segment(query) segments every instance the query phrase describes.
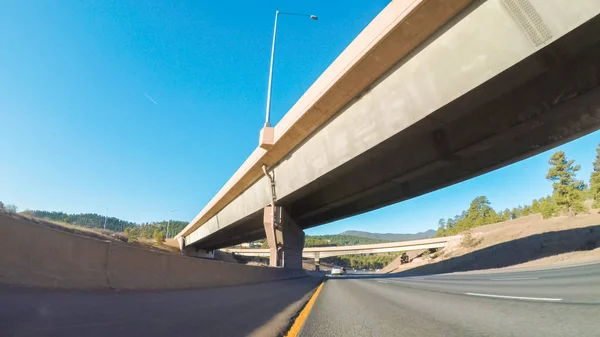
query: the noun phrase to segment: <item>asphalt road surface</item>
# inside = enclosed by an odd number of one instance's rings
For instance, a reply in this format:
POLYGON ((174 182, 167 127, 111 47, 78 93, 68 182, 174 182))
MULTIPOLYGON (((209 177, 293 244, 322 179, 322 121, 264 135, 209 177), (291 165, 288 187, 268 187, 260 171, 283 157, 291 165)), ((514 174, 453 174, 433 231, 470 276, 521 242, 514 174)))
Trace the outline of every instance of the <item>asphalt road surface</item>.
POLYGON ((300 279, 251 285, 200 290, 164 291, 64 291, 0 287, 0 336, 54 336, 67 337, 100 336, 104 337, 135 336, 151 337, 156 336, 220 336, 277 335, 271 328, 277 328, 277 323, 289 324, 289 320, 301 307, 283 317, 293 303, 303 304, 301 299, 310 296, 310 292, 319 284, 320 279, 309 277, 300 279))
POLYGON ((600 264, 545 270, 502 273, 455 274, 415 277, 381 277, 350 275, 343 277, 332 277, 327 280, 301 332, 302 337, 323 336, 560 336, 600 336, 600 264))

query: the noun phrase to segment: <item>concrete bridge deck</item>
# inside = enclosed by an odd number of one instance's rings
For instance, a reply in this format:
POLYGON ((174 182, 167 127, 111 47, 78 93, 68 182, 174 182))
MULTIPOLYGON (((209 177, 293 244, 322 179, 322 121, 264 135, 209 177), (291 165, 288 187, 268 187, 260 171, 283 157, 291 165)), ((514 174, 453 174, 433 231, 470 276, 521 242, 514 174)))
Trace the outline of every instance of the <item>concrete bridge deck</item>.
MULTIPOLYGON (((319 247, 308 247, 303 249, 302 254, 302 258, 322 258, 345 255, 356 254, 369 254, 378 253, 399 252, 438 248, 443 248, 451 241, 460 239, 458 236, 446 237, 396 242, 363 245, 341 246, 319 247)), ((230 248, 220 249, 229 253, 234 253, 243 256, 253 256, 268 257, 270 253, 270 249, 230 248)))
MULTIPOLYGON (((265 237, 264 209, 271 201, 270 183, 260 170, 264 163, 275 177, 276 205, 283 208, 299 229, 305 229, 411 198, 493 170, 536 154, 600 128, 600 34, 600 2, 596 0, 578 0, 576 6, 565 0, 499 0, 477 1, 416 0, 391 2, 321 76, 275 128, 275 142, 269 150, 258 148, 216 196, 178 236, 189 249, 216 249, 265 237)), ((304 245, 298 240, 296 250, 304 245)))

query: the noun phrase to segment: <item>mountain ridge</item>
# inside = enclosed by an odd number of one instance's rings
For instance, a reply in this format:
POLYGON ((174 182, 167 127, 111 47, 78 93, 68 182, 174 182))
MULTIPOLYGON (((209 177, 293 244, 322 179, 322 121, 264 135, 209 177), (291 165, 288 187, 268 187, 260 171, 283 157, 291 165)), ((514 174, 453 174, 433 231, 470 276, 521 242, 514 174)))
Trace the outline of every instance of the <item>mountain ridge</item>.
POLYGON ((424 239, 431 238, 435 236, 438 231, 431 229, 426 231, 412 234, 394 233, 373 233, 364 231, 348 230, 341 233, 338 235, 345 235, 362 237, 366 238, 382 240, 391 241, 404 241, 424 239))

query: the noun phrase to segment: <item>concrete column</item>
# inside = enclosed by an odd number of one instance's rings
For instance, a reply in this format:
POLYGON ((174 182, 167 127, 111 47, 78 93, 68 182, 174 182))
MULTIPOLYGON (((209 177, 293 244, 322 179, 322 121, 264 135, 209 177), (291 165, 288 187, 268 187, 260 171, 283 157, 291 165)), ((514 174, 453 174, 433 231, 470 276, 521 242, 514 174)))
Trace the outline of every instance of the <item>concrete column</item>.
MULTIPOLYGON (((264 214, 263 221, 266 238, 270 250, 270 254, 269 265, 272 267, 278 267, 282 266, 281 258, 282 256, 282 250, 283 234, 281 228, 277 222, 273 223, 273 218, 271 206, 264 207, 264 214)), ((276 220, 279 218, 276 214, 275 219, 276 220)), ((280 208, 277 206, 275 211, 280 208)))
POLYGON ((264 217, 263 221, 268 244, 270 249, 270 266, 287 268, 292 269, 302 269, 302 251, 304 247, 305 235, 302 229, 300 229, 290 216, 279 206, 275 207, 275 223, 273 223, 273 214, 270 205, 264 208, 264 217))
POLYGON ((282 213, 283 235, 284 239, 283 244, 283 267, 290 269, 302 269, 302 256, 305 240, 305 234, 301 228, 297 226, 296 222, 282 209, 281 215, 282 213))
POLYGON ((184 237, 177 237, 177 240, 180 250, 183 251, 185 246, 185 241, 184 237))
POLYGON ((320 254, 319 252, 315 252, 314 263, 315 267, 315 271, 320 271, 320 254))

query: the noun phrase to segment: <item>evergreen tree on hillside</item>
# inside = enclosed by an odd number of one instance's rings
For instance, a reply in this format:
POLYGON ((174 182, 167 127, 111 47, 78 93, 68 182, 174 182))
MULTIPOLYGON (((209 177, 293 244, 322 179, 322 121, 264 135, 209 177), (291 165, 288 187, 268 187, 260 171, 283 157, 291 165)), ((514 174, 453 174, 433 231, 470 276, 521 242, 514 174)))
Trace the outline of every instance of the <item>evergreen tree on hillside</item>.
MULTIPOLYGON (((62 212, 54 212, 34 210, 26 210, 23 214, 38 218, 80 226, 84 227, 100 229, 104 227, 105 216, 93 213, 77 214, 69 214, 62 212)), ((168 221, 164 221, 152 223, 144 223, 140 225, 113 217, 106 218, 106 229, 117 232, 123 232, 129 227, 128 233, 133 237, 152 238, 155 228, 165 233, 168 221)), ((170 232, 177 233, 181 231, 188 223, 183 221, 170 220, 170 232)))
POLYGON ((493 209, 490 202, 487 197, 483 196, 478 196, 472 201, 468 210, 466 217, 469 223, 469 228, 477 227, 483 225, 492 223, 498 220, 497 213, 493 209))
POLYGON ((548 196, 549 197, 541 198, 539 202, 539 206, 540 212, 543 218, 546 219, 557 215, 557 211, 556 207, 553 202, 552 197, 548 196))
POLYGON ((502 213, 501 217, 503 222, 504 221, 510 220, 512 219, 511 212, 507 207, 502 213))
POLYGON ((469 206, 469 210, 467 212, 467 219, 469 223, 469 228, 477 227, 484 225, 486 221, 486 217, 488 217, 493 210, 490 202, 486 196, 480 196, 472 200, 469 206))
POLYGON ((600 143, 596 149, 596 157, 593 163, 593 170, 591 174, 590 181, 590 191, 591 197, 594 201, 593 206, 595 208, 600 208, 600 143))
POLYGON ((165 240, 165 233, 156 229, 155 229, 153 233, 153 237, 158 244, 163 243, 165 240))
POLYGON ((455 224, 452 228, 452 231, 447 229, 445 234, 450 235, 456 234, 469 229, 480 226, 497 222, 501 219, 492 207, 490 202, 486 196, 480 196, 473 199, 468 210, 455 217, 455 224))
POLYGON ((448 218, 446 221, 446 230, 449 231, 453 230, 456 224, 455 220, 451 218, 448 218))
POLYGON ((574 165, 574 160, 567 160, 565 153, 562 151, 557 151, 550 158, 549 163, 551 166, 546 177, 549 180, 553 182, 553 202, 560 210, 567 211, 571 213, 577 213, 585 211, 582 192, 585 187, 584 181, 575 179, 576 172, 580 170, 580 165, 574 165))
POLYGON ((534 199, 532 202, 530 209, 532 214, 540 213, 541 212, 540 208, 540 204, 539 201, 534 199))
POLYGON ((519 208, 513 207, 510 212, 511 212, 511 219, 515 219, 521 216, 518 209, 519 208))
POLYGON ((436 237, 440 237, 445 236, 446 228, 446 223, 445 219, 441 218, 438 222, 438 227, 436 235, 436 237))

